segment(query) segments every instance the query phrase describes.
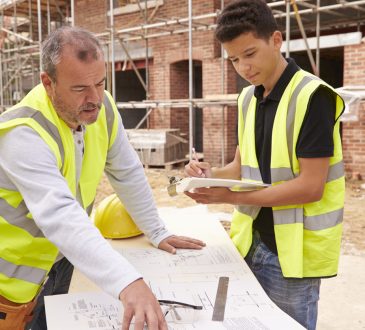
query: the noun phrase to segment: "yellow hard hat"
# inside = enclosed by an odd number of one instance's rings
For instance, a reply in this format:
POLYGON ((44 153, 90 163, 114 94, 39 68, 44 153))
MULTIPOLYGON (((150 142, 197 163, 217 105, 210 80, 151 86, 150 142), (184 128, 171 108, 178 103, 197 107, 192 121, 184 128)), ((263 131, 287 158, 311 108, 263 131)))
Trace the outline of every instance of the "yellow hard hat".
POLYGON ((99 229, 102 235, 107 238, 127 238, 137 236, 143 233, 141 231, 137 226, 119 199, 116 194, 112 194, 104 199, 98 206, 96 209, 94 217, 94 222, 95 226, 99 229))

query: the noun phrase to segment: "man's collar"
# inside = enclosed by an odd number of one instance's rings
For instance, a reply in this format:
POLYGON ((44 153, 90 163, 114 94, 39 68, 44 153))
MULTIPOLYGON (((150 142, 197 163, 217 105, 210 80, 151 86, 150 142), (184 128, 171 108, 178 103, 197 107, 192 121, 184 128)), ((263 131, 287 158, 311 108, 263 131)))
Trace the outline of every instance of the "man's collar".
POLYGON ((85 125, 79 125, 76 129, 72 129, 72 133, 74 134, 82 132, 83 133, 84 133, 86 129, 85 125))
MULTIPOLYGON (((289 63, 288 64, 279 79, 270 93, 266 98, 275 101, 280 101, 281 98, 285 90, 285 89, 296 72, 300 69, 293 59, 292 58, 288 58, 285 60, 289 63)), ((263 85, 260 85, 255 87, 254 94, 257 99, 263 99, 263 95, 265 90, 263 85)))

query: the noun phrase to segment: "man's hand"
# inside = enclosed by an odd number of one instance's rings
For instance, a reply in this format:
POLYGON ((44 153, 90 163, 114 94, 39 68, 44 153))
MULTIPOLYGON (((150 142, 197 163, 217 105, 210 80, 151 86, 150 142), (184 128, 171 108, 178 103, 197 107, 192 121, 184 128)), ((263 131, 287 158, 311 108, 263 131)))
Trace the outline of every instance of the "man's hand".
POLYGON ((176 248, 193 249, 202 249, 206 244, 202 241, 195 239, 187 237, 182 236, 178 236, 172 235, 161 241, 158 247, 160 249, 168 252, 174 254, 176 253, 176 248))
POLYGON ((146 323, 149 330, 167 330, 168 328, 160 306, 154 295, 143 280, 140 279, 133 282, 120 292, 119 298, 124 306, 124 313, 123 317, 122 330, 128 330, 133 316, 135 316, 134 330, 143 330, 146 323))
POLYGON ((184 174, 189 177, 201 177, 208 178, 212 177, 212 172, 210 164, 206 162, 200 162, 196 160, 190 160, 190 161, 185 167, 184 174))
POLYGON ((227 188, 214 187, 212 188, 197 188, 192 192, 187 192, 189 191, 183 192, 188 196, 200 204, 219 204, 223 203, 228 204, 235 204, 233 200, 234 194, 236 194, 227 188))

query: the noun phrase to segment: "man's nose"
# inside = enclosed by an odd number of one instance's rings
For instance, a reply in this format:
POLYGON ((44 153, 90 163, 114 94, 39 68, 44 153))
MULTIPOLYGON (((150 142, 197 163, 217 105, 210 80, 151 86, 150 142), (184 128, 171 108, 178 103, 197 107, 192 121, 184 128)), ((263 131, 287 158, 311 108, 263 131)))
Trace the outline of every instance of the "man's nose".
POLYGON ((101 102, 101 96, 100 96, 96 87, 90 87, 88 91, 87 97, 86 101, 92 103, 96 104, 101 102))
POLYGON ((244 74, 248 74, 249 73, 251 69, 251 65, 247 63, 241 62, 239 68, 240 72, 244 74))

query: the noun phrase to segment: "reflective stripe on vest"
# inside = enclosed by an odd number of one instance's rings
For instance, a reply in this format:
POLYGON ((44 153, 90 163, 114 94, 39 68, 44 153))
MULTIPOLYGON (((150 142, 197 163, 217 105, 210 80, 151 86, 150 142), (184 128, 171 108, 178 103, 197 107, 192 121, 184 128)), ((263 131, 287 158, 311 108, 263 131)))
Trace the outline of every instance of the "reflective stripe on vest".
MULTIPOLYGON (((56 126, 51 122, 47 119, 44 116, 41 112, 36 110, 29 107, 20 107, 11 111, 7 111, 3 113, 0 117, 0 123, 3 122, 18 118, 30 118, 34 120, 54 139, 58 145, 61 157, 62 165, 64 161, 64 150, 61 138, 58 131, 56 126)), ((60 170, 62 171, 63 164, 60 170)))
POLYGON ((247 122, 246 121, 246 117, 249 105, 250 102, 254 94, 254 86, 251 86, 248 90, 243 101, 242 106, 243 123, 247 122))
MULTIPOLYGON (((271 169, 271 173, 272 177, 275 177, 275 181, 278 182, 283 181, 287 181, 295 177, 291 168, 285 168, 277 168, 271 169)), ((337 163, 329 166, 328 174, 327 177, 326 182, 330 182, 342 177, 344 172, 344 165, 343 160, 337 163)), ((246 165, 241 165, 241 174, 243 178, 250 180, 256 181, 260 181, 261 177, 260 170, 246 165)))
POLYGON ((305 229, 312 230, 321 230, 335 226, 342 222, 343 214, 343 210, 342 208, 338 210, 315 216, 307 216, 303 217, 303 210, 298 208, 292 208, 290 209, 283 209, 275 211, 275 225, 287 224, 296 223, 303 223, 305 229))
POLYGON ((247 165, 241 165, 241 177, 246 179, 255 181, 262 182, 262 178, 261 175, 259 168, 255 168, 247 165))
POLYGON ((107 127, 109 139, 110 141, 111 139, 113 127, 113 125, 115 118, 113 108, 111 103, 107 95, 104 92, 104 96, 103 101, 106 113, 107 127))
POLYGON ((42 231, 35 225, 33 220, 27 217, 29 211, 23 200, 17 207, 10 206, 6 200, 0 197, 0 204, 1 216, 9 222, 12 225, 16 226, 24 230, 34 237, 44 237, 42 231))
POLYGON ((305 76, 299 83, 295 88, 294 92, 292 94, 289 102, 287 116, 287 125, 286 129, 287 133, 287 138, 289 157, 290 163, 292 163, 293 145, 294 127, 294 123, 296 111, 296 106, 299 93, 300 93, 305 85, 309 83, 314 79, 318 79, 317 77, 309 76, 305 76))
POLYGON ((47 274, 46 270, 33 267, 16 265, 5 260, 0 257, 0 266, 1 272, 9 278, 14 278, 25 281, 40 285, 42 284, 47 274))
POLYGON ((239 212, 247 215, 254 219, 256 218, 260 210, 260 207, 249 205, 237 205, 236 208, 239 212))

